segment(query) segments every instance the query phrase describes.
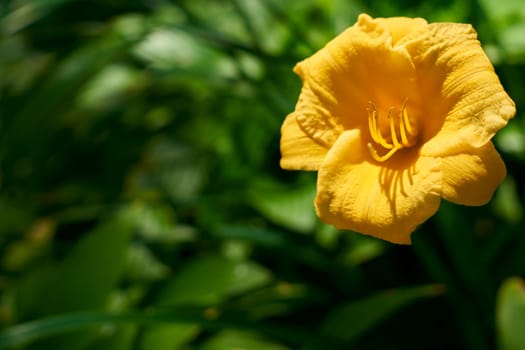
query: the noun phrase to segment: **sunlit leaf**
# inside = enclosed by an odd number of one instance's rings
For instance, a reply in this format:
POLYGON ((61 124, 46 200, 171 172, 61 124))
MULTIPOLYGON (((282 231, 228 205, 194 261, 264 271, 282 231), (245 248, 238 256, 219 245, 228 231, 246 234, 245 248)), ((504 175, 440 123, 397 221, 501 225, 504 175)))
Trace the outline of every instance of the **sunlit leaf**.
POLYGON ((522 34, 525 27, 525 11, 521 0, 508 0, 498 3, 488 0, 478 0, 489 21, 502 49, 506 59, 513 61, 524 59, 525 51, 525 40, 522 34))
POLYGON ((285 346, 264 338, 255 333, 242 332, 236 331, 224 331, 214 336, 200 347, 198 348, 201 350, 224 350, 239 349, 262 350, 285 350, 290 348, 285 346))
POLYGON ((509 278, 503 282, 498 293, 496 308, 496 320, 498 335, 498 339, 501 350, 519 350, 525 348, 525 281, 520 278, 509 278))
POLYGON ((169 271, 168 267, 157 259, 148 248, 144 245, 136 243, 129 246, 126 261, 127 263, 126 274, 129 279, 133 281, 153 281, 165 277, 169 271))
POLYGON ((124 65, 112 64, 102 69, 85 87, 79 96, 79 102, 80 106, 91 110, 104 109, 110 108, 117 104, 127 97, 125 93, 140 84, 141 80, 138 72, 130 67, 124 65))
POLYGON ((525 158, 525 131, 522 126, 522 124, 517 120, 513 120, 502 130, 496 135, 495 140, 498 147, 505 152, 509 153, 521 158, 525 158))
POLYGON ((500 186, 497 192, 493 201, 493 204, 497 213, 507 221, 513 223, 518 223, 523 216, 523 208, 518 195, 518 191, 515 180, 509 175, 500 186))
POLYGON ((138 326, 131 324, 133 325, 125 325, 118 327, 108 327, 104 335, 101 340, 95 342, 86 348, 86 350, 129 350, 134 349, 134 345, 135 341, 138 331, 138 326))
POLYGON ((305 233, 310 232, 314 229, 317 223, 317 218, 314 210, 313 201, 316 189, 314 183, 307 183, 300 187, 288 188, 282 184, 268 180, 261 180, 254 183, 250 191, 250 203, 269 219, 279 224, 296 231, 305 233))
POLYGON ((163 289, 157 302, 160 305, 190 304, 201 305, 211 305, 218 302, 227 296, 231 294, 239 293, 264 284, 270 280, 270 275, 266 269, 254 263, 230 260, 217 256, 208 256, 188 262, 181 270, 176 272, 174 276, 163 289))
POLYGON ((11 34, 15 33, 41 19, 50 13, 58 7, 72 0, 42 0, 37 2, 27 1, 19 1, 17 5, 9 15, 4 18, 2 28, 7 32, 11 34))
POLYGON ((199 325, 173 324, 167 324, 163 325, 152 326, 145 329, 142 335, 140 343, 140 349, 147 350, 153 349, 158 350, 169 350, 178 349, 191 340, 197 335, 200 329, 199 325))
POLYGON ((227 57, 211 48, 195 37, 182 30, 162 28, 155 31, 150 34, 136 47, 134 51, 138 57, 148 63, 152 68, 174 74, 190 75, 211 78, 234 78, 237 74, 237 69, 233 62, 227 57))

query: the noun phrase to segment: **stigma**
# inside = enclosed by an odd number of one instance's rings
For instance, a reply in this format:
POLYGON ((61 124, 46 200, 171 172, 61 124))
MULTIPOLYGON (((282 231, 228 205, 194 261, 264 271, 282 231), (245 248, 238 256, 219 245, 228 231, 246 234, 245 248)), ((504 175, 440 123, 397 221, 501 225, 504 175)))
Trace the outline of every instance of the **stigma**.
POLYGON ((401 149, 412 147, 415 143, 416 136, 414 126, 410 122, 406 106, 408 100, 405 100, 402 106, 398 111, 398 113, 394 113, 394 108, 390 107, 387 112, 388 130, 386 137, 382 135, 378 120, 379 114, 374 104, 370 100, 368 110, 368 125, 371 141, 366 145, 372 157, 379 162, 385 162, 401 149), (378 152, 378 148, 383 152, 378 152))

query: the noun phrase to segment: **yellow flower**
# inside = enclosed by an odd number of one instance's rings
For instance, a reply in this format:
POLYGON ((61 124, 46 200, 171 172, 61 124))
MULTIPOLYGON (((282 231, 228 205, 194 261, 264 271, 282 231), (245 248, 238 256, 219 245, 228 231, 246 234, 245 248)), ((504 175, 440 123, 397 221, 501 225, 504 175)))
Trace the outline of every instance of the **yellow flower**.
POLYGON ((288 115, 282 126, 281 151, 281 168, 293 170, 318 170, 318 188, 315 204, 318 217, 340 229, 348 229, 397 243, 409 244, 413 230, 437 211, 442 198, 461 205, 483 205, 489 201, 494 191, 506 174, 505 165, 491 142, 493 136, 515 113, 515 105, 503 89, 493 67, 481 48, 475 31, 470 25, 451 23, 428 23, 422 18, 372 18, 362 13, 357 22, 312 56, 297 64, 294 70, 302 79, 303 86, 294 112, 288 115))

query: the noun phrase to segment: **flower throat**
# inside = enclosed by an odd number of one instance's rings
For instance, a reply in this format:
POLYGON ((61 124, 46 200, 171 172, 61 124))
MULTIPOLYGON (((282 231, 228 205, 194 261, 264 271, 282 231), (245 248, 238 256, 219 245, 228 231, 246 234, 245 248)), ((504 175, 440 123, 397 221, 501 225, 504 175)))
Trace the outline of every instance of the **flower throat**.
POLYGON ((415 143, 416 131, 410 123, 406 106, 408 100, 405 100, 397 115, 393 114, 394 107, 390 107, 387 112, 387 119, 388 117, 390 139, 382 135, 378 124, 379 114, 374 104, 370 100, 368 110, 368 124, 370 136, 373 142, 367 144, 368 149, 372 157, 379 162, 383 162, 389 159, 398 151, 402 149, 412 147, 415 143), (383 148, 387 153, 380 155, 377 148, 383 148))

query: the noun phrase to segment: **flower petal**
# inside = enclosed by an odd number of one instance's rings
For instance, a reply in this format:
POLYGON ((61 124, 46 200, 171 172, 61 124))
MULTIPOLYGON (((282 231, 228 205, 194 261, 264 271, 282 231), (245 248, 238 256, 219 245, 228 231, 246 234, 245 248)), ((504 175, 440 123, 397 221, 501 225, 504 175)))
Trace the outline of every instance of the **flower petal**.
POLYGON ((434 214, 439 206, 441 195, 441 175, 439 159, 418 156, 416 152, 389 160, 388 166, 371 161, 367 150, 361 138, 359 130, 350 130, 344 132, 327 155, 319 171, 318 180, 318 192, 315 202, 317 213, 322 220, 341 229, 347 229, 370 235, 396 243, 410 244, 410 233, 420 224, 434 214))
POLYGON ((303 130, 319 142, 327 146, 333 145, 343 130, 366 126, 368 116, 367 109, 371 100, 380 113, 385 113, 391 106, 401 106, 407 97, 412 102, 419 100, 414 67, 408 53, 404 47, 392 47, 392 38, 386 26, 366 15, 360 15, 357 23, 332 40, 322 49, 310 57, 297 64, 294 70, 303 79, 303 87, 295 110, 297 119, 303 130))
POLYGON ((503 180, 506 174, 505 164, 496 150, 491 141, 480 148, 474 149, 467 153, 463 153, 442 158, 443 186, 443 198, 458 204, 474 206, 483 205, 490 201, 494 191, 503 180))
POLYGON ((297 122, 295 114, 291 113, 286 118, 281 129, 281 141, 280 145, 281 151, 281 159, 280 164, 283 169, 294 170, 318 170, 328 150, 328 148, 316 142, 303 131, 297 122))
POLYGON ((499 129, 506 125, 507 121, 515 114, 515 105, 503 89, 491 63, 483 51, 472 26, 466 24, 446 23, 433 23, 418 31, 404 37, 397 44, 404 45, 410 53, 416 68, 421 97, 427 104, 420 106, 424 128, 421 139, 424 144, 420 153, 430 156, 437 156, 460 152, 464 149, 481 147, 487 143, 499 129))
POLYGON ((426 20, 422 18, 395 17, 390 17, 388 18, 376 18, 374 19, 386 27, 387 27, 390 34, 392 38, 392 44, 395 46, 398 41, 402 38, 410 33, 424 28, 428 24, 426 20))

